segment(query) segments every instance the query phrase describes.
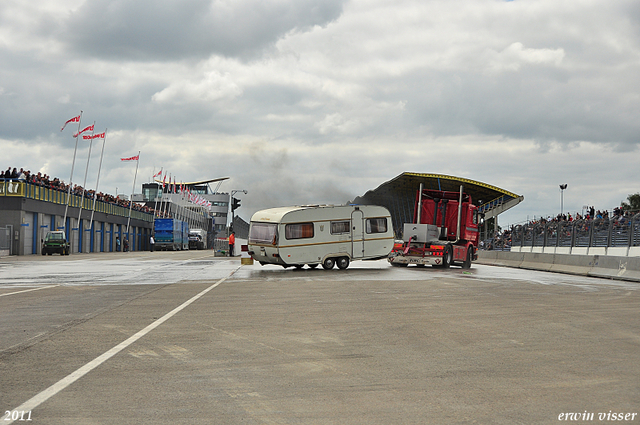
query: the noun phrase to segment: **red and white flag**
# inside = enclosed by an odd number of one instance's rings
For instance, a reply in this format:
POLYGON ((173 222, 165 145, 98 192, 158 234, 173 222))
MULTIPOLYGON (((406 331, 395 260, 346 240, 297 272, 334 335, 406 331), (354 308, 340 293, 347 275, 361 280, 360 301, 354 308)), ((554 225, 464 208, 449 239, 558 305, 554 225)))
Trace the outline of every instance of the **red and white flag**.
POLYGON ((76 116, 66 121, 64 125, 62 126, 61 131, 63 131, 67 124, 77 122, 78 122, 79 124, 81 115, 76 116))
MULTIPOLYGON (((79 136, 81 134, 87 131, 94 131, 94 124, 93 124, 89 126, 88 126, 77 133, 73 134, 73 136, 74 138, 79 136)), ((84 135, 83 138, 85 138, 84 135)))
POLYGON ((121 158, 121 161, 138 161, 139 159, 139 155, 137 155, 132 157, 126 158, 121 158))
POLYGON ((99 138, 104 139, 105 137, 105 133, 103 132, 104 133, 100 133, 92 135, 83 135, 83 139, 86 140, 94 139, 99 138))
POLYGON ((161 175, 162 175, 162 168, 158 173, 154 174, 153 178, 155 178, 161 175))
POLYGON ((162 184, 163 190, 164 190, 166 183, 166 172, 165 175, 164 175, 162 184))

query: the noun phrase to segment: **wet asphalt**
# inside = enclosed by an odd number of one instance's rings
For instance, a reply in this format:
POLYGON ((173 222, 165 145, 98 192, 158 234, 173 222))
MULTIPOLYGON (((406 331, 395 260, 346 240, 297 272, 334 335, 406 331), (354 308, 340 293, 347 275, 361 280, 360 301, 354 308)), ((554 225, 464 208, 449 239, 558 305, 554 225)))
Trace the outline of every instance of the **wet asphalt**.
POLYGON ((586 422, 608 423, 606 414, 621 413, 626 423, 640 423, 640 397, 640 284, 474 264, 473 269, 393 268, 384 261, 352 263, 348 270, 285 270, 277 266, 241 265, 239 258, 214 257, 210 251, 189 252, 143 252, 0 258, 0 406, 3 423, 21 423, 48 424, 431 424, 549 424, 579 413, 586 422))

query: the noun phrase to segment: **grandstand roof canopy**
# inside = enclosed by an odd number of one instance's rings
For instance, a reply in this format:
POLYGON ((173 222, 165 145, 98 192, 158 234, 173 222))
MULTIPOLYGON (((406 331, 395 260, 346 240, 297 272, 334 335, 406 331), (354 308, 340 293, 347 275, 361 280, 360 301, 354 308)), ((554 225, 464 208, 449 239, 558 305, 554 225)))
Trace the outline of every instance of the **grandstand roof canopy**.
POLYGON ((486 218, 491 218, 511 208, 524 200, 524 197, 492 185, 465 178, 438 174, 405 172, 400 175, 382 184, 377 188, 369 191, 362 197, 357 199, 370 203, 387 206, 395 199, 403 199, 415 203, 415 196, 422 182, 424 189, 439 190, 458 192, 462 184, 464 192, 470 195, 474 204, 478 206, 480 211, 484 213, 486 218))

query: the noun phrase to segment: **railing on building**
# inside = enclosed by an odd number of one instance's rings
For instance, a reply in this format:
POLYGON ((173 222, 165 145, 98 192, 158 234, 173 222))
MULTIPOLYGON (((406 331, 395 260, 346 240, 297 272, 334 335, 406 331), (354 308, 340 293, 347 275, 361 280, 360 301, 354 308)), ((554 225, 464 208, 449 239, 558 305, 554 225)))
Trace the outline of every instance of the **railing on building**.
MULTIPOLYGON (((66 205, 68 193, 65 191, 49 188, 21 181, 0 179, 0 196, 15 197, 20 197, 59 204, 66 205)), ((127 217, 129 216, 129 207, 126 207, 102 201, 95 201, 95 212, 127 217)), ((82 208, 89 211, 93 209, 94 199, 86 197, 83 199, 80 195, 71 194, 69 201, 69 206, 79 208, 82 203, 82 208)), ((143 221, 150 222, 154 221, 154 214, 133 209, 131 211, 131 218, 143 221)))
POLYGON ((617 255, 629 255, 631 250, 640 247, 640 213, 630 217, 623 216, 602 219, 549 222, 514 226, 511 230, 510 238, 496 238, 488 242, 487 249, 500 250, 507 250, 523 252, 547 252, 547 248, 555 248, 556 253, 577 253, 604 252, 608 254, 615 251, 617 255))
POLYGON ((478 208, 478 212, 481 213, 486 213, 491 210, 497 207, 501 206, 509 199, 514 199, 505 195, 503 195, 490 202, 484 204, 480 207, 478 208))

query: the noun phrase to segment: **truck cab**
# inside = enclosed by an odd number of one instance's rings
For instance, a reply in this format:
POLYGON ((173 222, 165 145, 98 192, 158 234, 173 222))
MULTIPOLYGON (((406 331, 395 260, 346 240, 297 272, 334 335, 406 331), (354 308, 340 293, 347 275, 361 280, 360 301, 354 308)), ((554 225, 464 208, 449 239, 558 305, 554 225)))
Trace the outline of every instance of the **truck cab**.
POLYGON ((477 259, 476 251, 479 237, 477 208, 472 202, 471 196, 463 192, 463 188, 458 192, 452 192, 433 190, 425 190, 421 187, 418 191, 413 222, 404 224, 403 233, 403 244, 395 246, 389 257, 389 262, 394 266, 406 266, 412 264, 420 266, 430 265, 447 268, 454 264, 467 268, 471 267, 471 262, 477 259))
POLYGON ((188 236, 189 244, 189 249, 198 250, 204 250, 206 247, 206 233, 203 231, 198 229, 194 229, 189 232, 188 236))

